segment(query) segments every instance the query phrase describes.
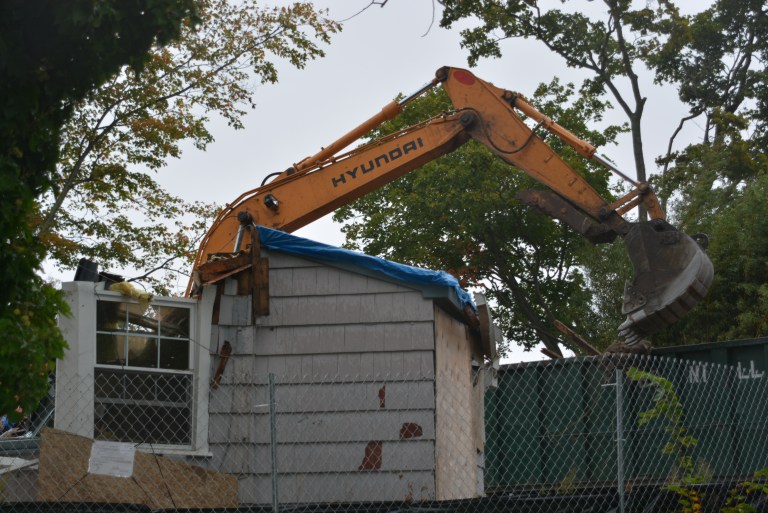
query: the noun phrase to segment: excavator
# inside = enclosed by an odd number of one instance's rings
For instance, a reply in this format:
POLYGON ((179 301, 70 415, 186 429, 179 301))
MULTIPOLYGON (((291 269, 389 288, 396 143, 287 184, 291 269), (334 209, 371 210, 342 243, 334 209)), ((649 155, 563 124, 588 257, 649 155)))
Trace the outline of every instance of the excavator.
MULTIPOLYGON (((389 103, 371 118, 319 151, 281 172, 270 174, 258 188, 245 192, 221 211, 199 246, 194 265, 197 270, 214 253, 239 251, 244 231, 253 224, 291 232, 463 145, 471 139, 478 141, 511 166, 526 173, 549 190, 521 192, 519 199, 531 207, 566 224, 596 245, 622 236, 634 269, 634 278, 626 282, 622 310, 627 319, 618 328, 620 338, 631 346, 676 322, 705 297, 713 277, 713 266, 704 251, 703 243, 679 231, 667 222, 656 195, 648 184, 634 181, 597 153, 595 147, 582 140, 537 110, 520 94, 499 88, 464 69, 443 66, 436 73, 434 79, 409 96, 389 103), (543 140, 540 130, 546 130, 572 147, 582 156, 603 165, 631 184, 630 192, 613 201, 607 201, 543 140), (407 104, 437 85, 443 88, 453 104, 453 110, 342 153, 350 145, 386 121, 395 118, 407 104), (648 213, 649 221, 630 222, 623 216, 640 204, 648 213)), ((193 294, 194 273, 186 294, 193 294)))

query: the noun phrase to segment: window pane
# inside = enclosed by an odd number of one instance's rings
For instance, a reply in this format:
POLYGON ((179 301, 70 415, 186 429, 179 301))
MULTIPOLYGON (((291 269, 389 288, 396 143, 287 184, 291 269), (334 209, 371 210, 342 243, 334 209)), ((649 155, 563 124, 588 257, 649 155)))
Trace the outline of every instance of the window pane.
POLYGON ((121 334, 97 334, 96 350, 97 364, 116 365, 125 365, 125 335, 121 334))
POLYGON ((122 374, 105 371, 99 371, 97 370, 95 374, 95 385, 94 394, 95 398, 123 398, 125 394, 123 385, 122 374))
POLYGON ((124 303, 108 301, 97 301, 97 331, 113 331, 125 329, 125 316, 124 303))
POLYGON ((161 339, 160 360, 160 368, 169 369, 185 370, 189 369, 189 348, 190 342, 187 340, 165 339, 161 339))
POLYGON ((128 323, 127 330, 135 333, 150 334, 156 334, 158 331, 158 313, 156 307, 150 306, 145 309, 137 304, 125 304, 128 311, 128 323))
POLYGON ((128 336, 128 360, 126 365, 132 367, 140 367, 157 368, 158 353, 157 340, 141 336, 128 336))
POLYGON ((94 438, 98 440, 104 440, 139 443, 148 443, 178 445, 191 445, 191 435, 190 408, 157 407, 140 405, 121 405, 108 403, 100 405, 97 411, 98 415, 94 420, 94 438))
POLYGON ((159 307, 160 331, 160 335, 165 337, 184 338, 188 339, 190 332, 190 309, 185 308, 163 307, 159 307))
POLYGON ((168 375, 97 369, 96 374, 94 433, 95 439, 140 443, 151 443, 181 445, 191 445, 192 376, 185 374, 168 375))
POLYGON ((157 386, 158 400, 173 403, 180 405, 191 403, 191 383, 189 375, 181 374, 167 374, 157 376, 157 386))
POLYGON ((153 374, 133 373, 125 373, 125 394, 124 398, 133 401, 151 401, 156 399, 158 390, 157 385, 157 380, 158 376, 153 374))

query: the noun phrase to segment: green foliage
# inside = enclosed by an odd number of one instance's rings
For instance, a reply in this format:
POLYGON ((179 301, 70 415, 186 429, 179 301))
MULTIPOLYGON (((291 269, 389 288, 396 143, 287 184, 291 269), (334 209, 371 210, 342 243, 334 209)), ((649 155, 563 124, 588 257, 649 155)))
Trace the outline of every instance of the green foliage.
POLYGON ((767 209, 765 199, 768 192, 768 161, 765 156, 768 116, 764 84, 766 75, 765 59, 768 54, 768 37, 763 1, 718 0, 708 9, 689 19, 690 32, 688 41, 667 64, 658 63, 659 76, 680 83, 680 98, 691 106, 692 112, 702 116, 703 141, 658 160, 668 169, 655 181, 661 197, 669 199, 669 208, 677 223, 689 233, 704 232, 710 235, 709 255, 715 268, 715 277, 707 299, 681 324, 658 339, 661 344, 759 337, 768 333, 768 280, 767 209))
POLYGON ((62 357, 66 344, 57 326, 56 320, 57 316, 69 314, 68 306, 59 291, 35 277, 25 290, 15 298, 13 310, 0 318, 0 330, 3 334, 4 342, 0 347, 0 410, 10 415, 12 419, 23 414, 27 415, 34 410, 40 398, 47 392, 49 385, 48 376, 53 370, 53 360, 62 357), (21 406, 23 412, 16 412, 16 406, 21 406))
MULTIPOLYGON (((704 495, 697 490, 695 485, 704 482, 703 477, 697 473, 690 452, 698 445, 698 440, 690 435, 684 425, 685 412, 672 383, 661 376, 632 367, 627 370, 627 376, 630 380, 654 387, 653 407, 638 414, 637 425, 642 426, 658 421, 665 422, 665 431, 669 436, 669 440, 662 448, 662 453, 675 456, 678 463, 677 473, 673 476, 674 481, 665 488, 679 495, 679 502, 681 513, 700 513, 702 509, 702 502, 704 495)), ((721 511, 725 513, 752 513, 758 510, 748 501, 759 496, 768 496, 768 468, 755 471, 754 479, 740 483, 734 488, 729 490, 721 511)))
POLYGON ((660 63, 658 68, 663 79, 679 81, 681 99, 704 118, 703 142, 669 154, 659 162, 668 168, 656 181, 661 196, 669 199, 670 211, 680 226, 690 233, 703 232, 710 235, 709 255, 715 267, 715 277, 708 297, 683 323, 661 337, 659 342, 670 343, 722 340, 763 336, 768 332, 768 247, 765 241, 768 225, 765 199, 768 185, 768 163, 764 151, 768 118, 765 100, 765 60, 768 48, 763 2, 719 0, 706 10, 691 18, 689 40, 665 66, 660 63))
POLYGON ((590 340, 597 348, 605 348, 615 342, 617 337, 616 328, 624 321, 625 317, 621 311, 625 280, 631 279, 634 271, 623 241, 618 237, 613 243, 596 246, 585 246, 579 257, 583 265, 586 282, 590 295, 588 300, 594 313, 593 326, 590 336, 590 340))
POLYGON ((32 410, 45 390, 52 360, 61 355, 65 344, 56 326, 56 316, 67 314, 61 293, 42 283, 37 274, 45 249, 34 234, 35 201, 52 187, 62 127, 71 114, 73 105, 83 100, 91 90, 125 65, 140 67, 151 44, 166 42, 177 36, 182 19, 195 20, 192 0, 138 0, 133 2, 80 0, 61 2, 51 0, 34 2, 4 2, 0 21, 0 141, 0 238, 4 242, 0 247, 0 329, 3 335, 0 363, 0 412, 10 413, 20 406, 26 411, 32 410))
POLYGON ((662 447, 661 453, 676 456, 678 461, 678 477, 681 483, 690 484, 696 481, 694 474, 694 465, 690 455, 690 450, 697 445, 697 439, 688 434, 687 429, 684 425, 685 415, 683 407, 671 381, 650 372, 644 371, 631 367, 627 372, 627 377, 631 380, 645 383, 654 387, 653 407, 638 414, 637 425, 643 426, 659 419, 666 423, 665 430, 671 439, 662 447))
MULTIPOLYGON (((448 28, 460 22, 470 20, 471 25, 461 30, 462 46, 468 50, 470 66, 475 64, 483 57, 502 57, 501 42, 511 39, 537 39, 549 50, 562 58, 567 66, 591 72, 587 82, 597 92, 607 88, 626 112, 629 108, 630 98, 637 95, 637 91, 620 92, 621 86, 615 79, 623 77, 630 78, 632 87, 637 87, 635 67, 641 62, 651 67, 654 63, 666 63, 689 40, 688 21, 680 13, 673 2, 664 0, 651 3, 618 2, 605 0, 583 10, 579 2, 564 0, 547 7, 535 2, 516 0, 502 2, 495 0, 445 0, 441 26, 448 28)), ((645 101, 635 97, 640 109, 645 101)))
POLYGON ((734 488, 729 491, 722 509, 722 513, 754 513, 758 511, 757 507, 753 506, 749 501, 756 498, 768 496, 768 468, 764 468, 754 472, 754 479, 740 483, 734 488))
MULTIPOLYGON (((456 276, 464 287, 483 287, 496 305, 495 317, 503 327, 507 339, 530 347, 543 340, 556 351, 558 338, 552 324, 556 318, 577 328, 578 332, 593 334, 597 316, 591 308, 580 259, 587 244, 583 238, 548 218, 531 210, 516 199, 517 192, 539 186, 534 180, 510 167, 478 143, 471 141, 459 149, 338 210, 334 219, 348 222, 345 228, 348 246, 408 264, 447 270, 456 276)), ((613 140, 620 127, 610 127, 600 132, 588 130, 587 124, 599 120, 605 105, 590 95, 577 96, 572 85, 564 85, 556 80, 537 89, 538 107, 578 135, 602 145, 613 140)), ((442 90, 415 100, 399 118, 385 125, 379 135, 395 131, 452 108, 442 90)), ((596 169, 557 139, 548 142, 599 190, 608 196, 607 175, 603 169, 596 169)))
POLYGON ((768 53, 768 27, 765 23, 764 2, 760 0, 717 0, 708 8, 685 19, 678 37, 674 37, 665 27, 660 30, 669 36, 668 51, 654 56, 649 62, 656 71, 658 80, 677 83, 681 100, 691 106, 692 112, 705 114, 705 140, 718 139, 720 131, 733 121, 739 124, 738 117, 731 116, 740 113, 755 121, 756 133, 752 136, 764 140, 766 135, 766 104, 764 59, 768 53))
POLYGON ((703 496, 692 486, 701 482, 701 477, 696 474, 693 460, 690 454, 692 450, 697 444, 698 440, 689 434, 684 424, 685 414, 683 407, 671 381, 661 376, 632 367, 627 370, 627 376, 630 380, 653 386, 655 390, 653 400, 653 406, 648 410, 638 413, 637 426, 643 426, 658 420, 665 423, 664 431, 669 434, 669 439, 662 448, 662 454, 671 455, 677 459, 677 468, 672 483, 665 488, 679 495, 679 502, 682 513, 700 513, 702 506, 701 500, 703 496))
POLYGON ((144 66, 139 70, 124 68, 74 106, 74 113, 63 128, 61 152, 51 189, 39 198, 36 234, 45 244, 51 258, 60 269, 71 269, 83 255, 110 269, 136 269, 144 271, 135 278, 151 285, 157 293, 168 293, 177 278, 178 267, 187 272, 199 242, 216 211, 215 205, 186 202, 163 189, 152 176, 171 158, 180 158, 183 142, 203 149, 214 140, 208 126, 213 117, 224 118, 231 127, 242 128, 242 118, 252 106, 255 83, 274 83, 278 78, 275 60, 282 60, 300 68, 311 60, 323 56, 322 47, 340 27, 323 17, 310 3, 300 2, 277 8, 264 7, 257 1, 196 0, 199 23, 182 25, 179 39, 169 44, 153 47, 144 66))
POLYGON ((661 343, 676 343, 696 341, 710 341, 758 337, 768 334, 768 219, 768 206, 765 200, 768 194, 768 161, 758 146, 751 141, 743 141, 735 134, 732 142, 691 146, 676 156, 675 164, 658 183, 672 196, 671 207, 680 227, 690 233, 702 232, 709 234, 710 242, 708 252, 716 271, 708 297, 677 326, 656 338, 661 343))

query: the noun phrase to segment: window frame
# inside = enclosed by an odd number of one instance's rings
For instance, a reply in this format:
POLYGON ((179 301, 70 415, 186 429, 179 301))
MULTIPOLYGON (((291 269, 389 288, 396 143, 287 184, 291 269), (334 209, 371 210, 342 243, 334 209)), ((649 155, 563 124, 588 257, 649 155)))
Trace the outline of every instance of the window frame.
POLYGON ((100 368, 109 368, 129 370, 153 371, 165 373, 193 373, 195 369, 195 362, 194 347, 196 336, 195 318, 197 305, 195 301, 179 304, 179 299, 154 298, 147 307, 183 309, 189 311, 188 320, 189 324, 187 338, 163 336, 158 326, 157 333, 133 331, 129 329, 130 311, 126 308, 125 315, 125 321, 126 329, 100 330, 98 324, 98 309, 99 303, 114 303, 132 305, 139 305, 136 301, 121 295, 121 299, 105 295, 97 298, 96 333, 96 349, 94 365, 100 368), (124 337, 123 346, 126 361, 123 365, 98 363, 98 353, 99 335, 120 335, 124 337), (131 337, 143 338, 158 341, 158 348, 155 360, 156 366, 152 367, 140 365, 132 365, 129 357, 131 337), (162 343, 166 341, 186 341, 190 349, 187 354, 186 369, 165 368, 161 367, 162 343))
MULTIPOLYGON (((190 410, 191 445, 141 443, 136 448, 146 452, 200 456, 211 456, 208 444, 208 399, 211 357, 209 347, 211 328, 211 317, 215 291, 206 291, 200 299, 160 297, 154 297, 149 304, 156 307, 188 308, 190 319, 188 369, 183 370, 97 363, 97 302, 102 301, 138 304, 135 300, 118 292, 105 290, 104 283, 82 282, 69 282, 62 285, 72 311, 72 317, 62 317, 59 321, 59 326, 69 345, 63 359, 58 361, 56 369, 57 383, 55 427, 93 439, 96 402, 95 379, 97 369, 124 371, 133 373, 159 375, 179 374, 190 375, 192 390, 190 410)), ((127 336, 131 331, 123 331, 127 336)), ((160 338, 159 330, 155 337, 160 338)))

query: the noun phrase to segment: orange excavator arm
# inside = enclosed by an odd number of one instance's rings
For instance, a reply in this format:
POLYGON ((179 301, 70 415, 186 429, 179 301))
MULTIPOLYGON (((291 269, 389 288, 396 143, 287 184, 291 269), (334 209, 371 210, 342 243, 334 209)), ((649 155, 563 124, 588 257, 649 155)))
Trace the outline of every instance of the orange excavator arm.
POLYGON ((619 333, 631 344, 675 321, 692 308, 706 293, 712 278, 712 265, 697 243, 666 223, 656 197, 646 184, 634 182, 597 154, 594 148, 539 112, 518 94, 498 88, 463 69, 446 67, 437 71, 436 78, 408 98, 387 105, 377 114, 316 154, 304 159, 259 188, 246 192, 221 211, 200 246, 194 265, 199 268, 213 253, 238 252, 244 225, 252 223, 291 232, 459 147, 471 138, 481 142, 503 160, 528 174, 551 191, 529 191, 520 195, 522 201, 552 217, 558 218, 595 243, 613 240, 617 236, 624 237, 637 274, 625 289, 624 308, 627 318, 619 333), (455 106, 455 112, 442 115, 376 140, 343 154, 342 150, 384 122, 397 116, 406 104, 436 84, 441 84, 455 106), (586 158, 595 160, 633 183, 634 187, 627 195, 609 203, 580 175, 556 154, 537 133, 541 128, 557 136, 586 158), (647 223, 630 223, 622 215, 639 204, 646 206, 652 220, 647 223), (538 124, 532 129, 526 124, 518 111, 538 124))
POLYGON ((268 184, 244 194, 220 213, 198 252, 195 266, 205 263, 209 253, 233 251, 240 225, 236 214, 248 211, 256 224, 291 232, 300 228, 350 202, 451 151, 466 142, 469 137, 458 114, 433 119, 424 124, 375 142, 352 152, 326 161, 317 166, 283 175, 268 184))

